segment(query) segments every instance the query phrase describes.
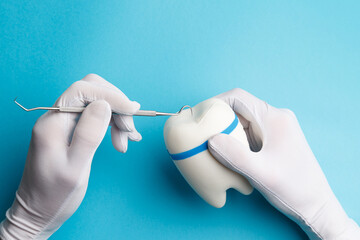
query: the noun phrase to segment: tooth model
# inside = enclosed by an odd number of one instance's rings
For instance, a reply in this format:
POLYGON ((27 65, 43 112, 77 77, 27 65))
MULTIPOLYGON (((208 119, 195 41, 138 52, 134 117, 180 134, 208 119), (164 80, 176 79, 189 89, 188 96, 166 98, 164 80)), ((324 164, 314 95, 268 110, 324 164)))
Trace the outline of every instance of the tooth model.
POLYGON ((224 133, 229 134, 248 146, 247 138, 242 126, 233 110, 224 102, 219 99, 209 99, 200 103, 191 109, 183 110, 179 115, 170 117, 167 121, 164 128, 164 133, 165 143, 169 153, 175 164, 185 179, 198 194, 207 202, 211 205, 218 208, 223 207, 226 201, 226 189, 233 188, 245 195, 251 194, 253 188, 244 177, 228 169, 221 164, 212 156, 208 150, 207 143, 208 139, 219 133, 224 133))

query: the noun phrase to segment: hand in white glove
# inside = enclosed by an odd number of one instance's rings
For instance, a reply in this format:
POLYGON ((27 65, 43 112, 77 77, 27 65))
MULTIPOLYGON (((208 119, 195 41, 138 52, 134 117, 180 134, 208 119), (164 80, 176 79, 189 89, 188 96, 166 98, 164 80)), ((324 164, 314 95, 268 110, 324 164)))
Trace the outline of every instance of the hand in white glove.
POLYGON ((110 122, 112 126, 111 131, 113 146, 123 153, 127 150, 127 140, 140 141, 142 137, 136 130, 131 116, 112 115, 111 110, 131 114, 137 112, 141 106, 136 102, 130 101, 120 90, 97 75, 91 74, 70 86, 55 103, 56 106, 87 106, 82 114, 74 113, 64 113, 49 111, 39 118, 34 127, 27 159, 22 179, 13 204, 6 214, 6 219, 0 224, 0 239, 46 239, 58 229, 76 210, 82 201, 86 191, 93 157, 106 132, 110 122))
POLYGON ((301 226, 311 239, 360 239, 360 230, 357 224, 347 216, 331 189, 319 165, 306 140, 295 116, 290 110, 274 108, 263 101, 240 89, 235 89, 215 97, 222 99, 229 104, 238 115, 247 134, 252 151, 234 138, 225 134, 220 134, 209 140, 209 150, 215 158, 227 167, 245 176, 256 189, 277 209, 301 226))

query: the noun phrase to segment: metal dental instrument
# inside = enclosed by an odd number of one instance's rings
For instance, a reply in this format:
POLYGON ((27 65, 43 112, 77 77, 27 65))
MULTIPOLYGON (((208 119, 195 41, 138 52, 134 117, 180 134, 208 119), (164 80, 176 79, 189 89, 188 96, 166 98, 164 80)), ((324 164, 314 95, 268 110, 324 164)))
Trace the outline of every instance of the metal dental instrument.
MULTIPOLYGON (((53 110, 61 112, 76 113, 80 113, 84 111, 85 107, 60 107, 62 106, 56 107, 37 107, 28 109, 21 105, 20 103, 15 100, 18 98, 15 98, 14 101, 17 105, 25 111, 30 112, 28 111, 43 110, 53 110)), ((113 112, 113 114, 125 115, 144 116, 153 116, 151 117, 160 116, 176 116, 181 113, 184 109, 185 108, 190 108, 192 115, 192 109, 189 105, 185 105, 176 113, 170 113, 160 112, 149 110, 140 110, 134 114, 130 114, 120 113, 113 112)))

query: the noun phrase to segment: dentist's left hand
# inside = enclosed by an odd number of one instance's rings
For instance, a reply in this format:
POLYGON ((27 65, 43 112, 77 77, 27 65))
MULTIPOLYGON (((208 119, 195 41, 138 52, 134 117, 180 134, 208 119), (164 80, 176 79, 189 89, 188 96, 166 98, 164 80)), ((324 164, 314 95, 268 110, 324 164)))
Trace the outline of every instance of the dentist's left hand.
POLYGON ((141 141, 141 135, 136 131, 132 116, 112 115, 112 110, 116 112, 132 114, 138 111, 140 107, 139 103, 131 101, 117 88, 99 76, 91 73, 83 79, 72 84, 60 97, 56 102, 55 106, 87 106, 82 114, 72 113, 64 113, 49 111, 39 118, 34 127, 24 171, 22 179, 13 204, 6 214, 6 218, 0 225, 0 239, 47 239, 74 213, 81 203, 86 192, 93 157, 106 132, 110 123, 111 126, 111 134, 114 147, 121 152, 126 152, 128 139, 135 141, 141 141))

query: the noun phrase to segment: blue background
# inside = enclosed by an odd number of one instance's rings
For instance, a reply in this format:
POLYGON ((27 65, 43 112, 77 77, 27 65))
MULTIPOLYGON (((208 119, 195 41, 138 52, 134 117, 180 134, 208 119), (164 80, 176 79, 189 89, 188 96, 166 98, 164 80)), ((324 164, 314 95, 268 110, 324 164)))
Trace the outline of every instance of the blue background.
MULTIPOLYGON (((359 135, 360 131, 359 95, 360 83, 360 1, 330 2, 326 1, 119 1, 104 0, 100 1, 0 1, 0 104, 1 108, 0 181, 0 216, 4 217, 5 211, 10 205, 21 177, 33 125, 42 112, 25 113, 11 102, 16 95, 26 106, 52 105, 58 96, 73 82, 82 78, 88 73, 97 73, 116 85, 132 99, 142 103, 142 108, 174 112, 184 104, 194 105, 203 100, 236 87, 241 87, 275 106, 290 108, 296 113, 307 138, 334 191, 350 216, 360 223, 359 135)), ((144 137, 140 143, 131 143, 126 154, 118 153, 112 146, 109 131, 95 156, 87 195, 77 212, 50 239, 285 239, 306 239, 305 234, 293 223, 270 206, 258 192, 246 197, 230 189, 226 206, 217 210, 200 199, 186 183, 170 159, 165 148, 162 132, 166 118, 146 118, 136 117, 135 124, 144 137)))

